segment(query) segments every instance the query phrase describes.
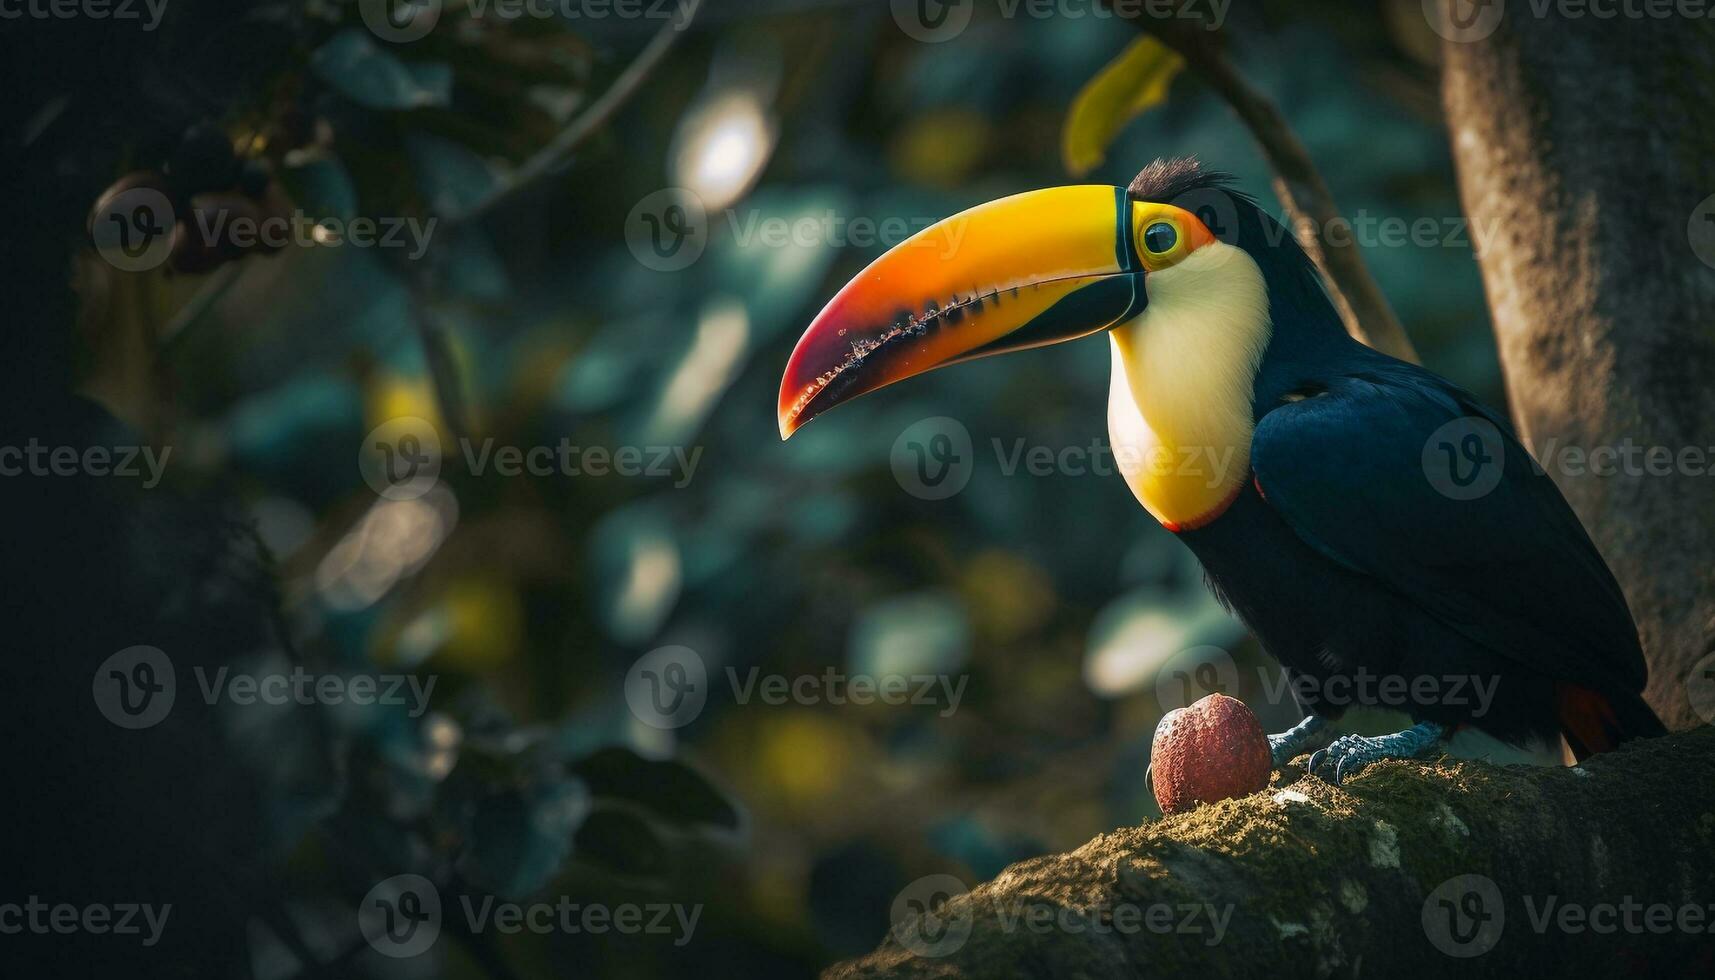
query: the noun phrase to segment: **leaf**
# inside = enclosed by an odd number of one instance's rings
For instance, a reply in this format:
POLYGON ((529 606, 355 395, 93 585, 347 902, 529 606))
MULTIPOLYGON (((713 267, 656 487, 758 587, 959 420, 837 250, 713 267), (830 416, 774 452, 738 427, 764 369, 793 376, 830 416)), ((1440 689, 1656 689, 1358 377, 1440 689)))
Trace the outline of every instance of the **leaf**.
POLYGON ((1066 168, 1074 176, 1083 176, 1104 161, 1107 148, 1120 129, 1129 121, 1162 101, 1172 80, 1184 66, 1184 59, 1153 37, 1144 36, 1139 38, 1097 74, 1074 98, 1062 136, 1062 153, 1066 168))
POLYGON ((292 201, 304 212, 320 220, 331 219, 349 221, 357 216, 358 198, 352 179, 340 160, 330 157, 315 157, 285 168, 280 172, 280 179, 292 201))
POLYGON ((434 213, 441 215, 458 215, 480 202, 492 192, 497 180, 496 172, 482 157, 461 144, 432 135, 413 133, 406 137, 406 147, 415 169, 418 187, 434 213))
POLYGON ((446 290, 474 300, 496 302, 506 299, 511 294, 511 286, 505 265, 489 239, 478 227, 459 228, 447 245, 442 284, 446 290))
POLYGON ((581 861, 620 874, 638 878, 659 876, 668 863, 666 846, 644 815, 619 807, 596 809, 575 832, 574 845, 581 861))
POLYGON ((440 63, 407 64, 375 44, 367 32, 349 27, 335 35, 312 54, 310 64, 314 73, 352 101, 369 109, 396 110, 446 106, 450 100, 452 76, 450 66, 440 63))
POLYGON ((464 381, 453 346, 452 338, 438 321, 434 313, 417 297, 413 303, 415 324, 428 372, 434 383, 434 392, 440 416, 455 437, 461 438, 470 432, 468 404, 464 381))
POLYGON ((877 676, 949 674, 959 669, 968 658, 970 626, 965 606, 956 597, 936 592, 920 592, 893 597, 870 604, 858 614, 851 628, 848 661, 851 673, 877 676))
POLYGON ((611 636, 622 643, 642 644, 660 629, 681 597, 683 586, 683 552, 677 531, 665 513, 646 500, 604 514, 590 534, 589 557, 599 583, 593 595, 599 617, 611 636))
POLYGON ((518 898, 535 893, 557 874, 572 850, 574 837, 589 812, 589 799, 582 785, 568 781, 548 782, 487 797, 476 802, 469 831, 470 843, 464 870, 474 881, 502 895, 518 898))
POLYGON ((677 761, 644 759, 628 749, 615 747, 601 750, 579 761, 573 768, 594 796, 626 800, 644 807, 673 823, 692 824, 710 824, 735 829, 739 823, 739 815, 727 798, 692 768, 677 761))

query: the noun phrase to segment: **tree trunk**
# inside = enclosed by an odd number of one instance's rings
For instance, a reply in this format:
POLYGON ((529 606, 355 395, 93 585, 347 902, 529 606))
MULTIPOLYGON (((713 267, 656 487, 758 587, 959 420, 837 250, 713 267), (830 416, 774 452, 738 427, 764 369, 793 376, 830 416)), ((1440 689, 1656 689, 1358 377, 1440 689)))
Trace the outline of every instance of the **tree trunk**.
POLYGON ((1671 728, 1712 720, 1715 640, 1715 279, 1715 129, 1706 118, 1715 97, 1715 19, 1648 16, 1651 4, 1589 4, 1578 18, 1540 0, 1511 0, 1487 16, 1469 0, 1453 0, 1473 26, 1464 31, 1445 27, 1443 94, 1465 213, 1471 218, 1511 406, 1521 437, 1562 489, 1617 576, 1637 622, 1651 672, 1646 697, 1671 728))
POLYGON ((948 875, 917 880, 899 896, 893 928, 876 952, 829 969, 827 980, 930 977, 1011 980, 1059 978, 1446 976, 1477 977, 1708 976, 1715 967, 1715 782, 1703 777, 1715 760, 1715 730, 1705 729, 1634 743, 1573 768, 1498 766, 1476 761, 1380 762, 1336 789, 1314 777, 1098 837, 1074 852, 1025 860, 969 891, 948 875))

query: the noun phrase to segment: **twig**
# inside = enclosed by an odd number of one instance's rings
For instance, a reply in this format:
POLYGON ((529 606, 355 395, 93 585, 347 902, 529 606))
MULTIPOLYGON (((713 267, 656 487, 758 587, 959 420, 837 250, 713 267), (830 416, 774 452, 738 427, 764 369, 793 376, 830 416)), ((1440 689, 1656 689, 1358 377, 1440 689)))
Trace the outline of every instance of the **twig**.
POLYGON ((471 433, 467 398, 457 364, 453 358, 446 333, 435 319, 428 300, 429 277, 426 272, 416 278, 410 290, 409 299, 410 318, 423 352, 426 367, 433 384, 437 407, 442 421, 455 440, 463 439, 471 433))
POLYGON ((443 220, 455 225, 466 223, 486 213, 503 200, 563 166, 573 151, 602 126, 632 97, 697 15, 702 0, 690 0, 682 17, 663 26, 607 89, 545 145, 469 207, 443 220))
POLYGON ((1215 26, 1184 15, 1167 18, 1132 17, 1133 26, 1154 36, 1185 58, 1188 65, 1228 103, 1251 133, 1275 173, 1275 189, 1302 246, 1328 281, 1332 300, 1349 333, 1370 346, 1401 359, 1418 362, 1418 354, 1350 236, 1330 237, 1330 231, 1343 223, 1340 212, 1320 172, 1276 105, 1242 76, 1222 52, 1223 35, 1215 26))
POLYGON ((1355 242, 1330 240, 1329 231, 1343 221, 1325 181, 1276 106, 1246 81, 1225 57, 1215 54, 1199 62, 1188 58, 1188 62, 1224 97, 1250 129, 1276 173, 1275 189, 1288 211, 1303 246, 1335 288, 1331 291, 1334 303, 1350 333, 1371 346, 1404 360, 1419 361, 1414 346, 1370 273, 1355 242))
POLYGON ((189 328, 195 325, 227 294, 243 272, 245 264, 239 260, 226 264, 212 275, 174 316, 162 330, 157 340, 158 348, 168 348, 189 328))
MULTIPOLYGON (((690 0, 682 16, 665 24, 610 86, 541 148, 466 209, 442 218, 446 233, 477 219, 510 197, 564 166, 575 149, 607 122, 633 96, 695 18, 702 0, 690 0)), ((467 400, 439 326, 431 322, 426 300, 428 285, 425 276, 412 290, 412 316, 434 385, 442 419, 456 437, 468 435, 467 400)))

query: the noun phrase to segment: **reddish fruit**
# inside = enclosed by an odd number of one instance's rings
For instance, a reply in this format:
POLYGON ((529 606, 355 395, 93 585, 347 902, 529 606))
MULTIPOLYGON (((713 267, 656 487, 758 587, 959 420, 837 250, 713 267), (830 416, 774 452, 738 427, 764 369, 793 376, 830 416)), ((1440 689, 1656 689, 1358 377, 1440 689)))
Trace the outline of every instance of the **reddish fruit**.
POLYGON ((1267 738, 1256 715, 1242 702, 1219 693, 1207 695, 1187 708, 1175 709, 1163 717, 1156 730, 1151 751, 1151 769, 1154 795, 1163 813, 1183 812, 1203 803, 1246 795, 1266 788, 1272 763, 1267 738))

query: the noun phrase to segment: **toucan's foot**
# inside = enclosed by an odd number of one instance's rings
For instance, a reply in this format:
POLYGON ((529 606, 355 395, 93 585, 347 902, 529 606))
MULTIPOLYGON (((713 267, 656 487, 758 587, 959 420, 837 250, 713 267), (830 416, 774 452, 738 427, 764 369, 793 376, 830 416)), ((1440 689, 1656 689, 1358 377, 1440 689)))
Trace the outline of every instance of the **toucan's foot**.
POLYGON ((1336 785, 1374 761, 1390 758, 1413 758, 1423 754, 1440 743, 1445 733, 1441 726, 1430 722, 1424 722, 1398 733, 1374 737, 1347 734, 1336 739, 1327 747, 1313 754, 1308 765, 1309 771, 1336 785))
POLYGON ((1324 719, 1316 715, 1309 715, 1287 732, 1267 736, 1271 754, 1271 767, 1277 769, 1285 767, 1288 762, 1299 754, 1325 727, 1324 719))

